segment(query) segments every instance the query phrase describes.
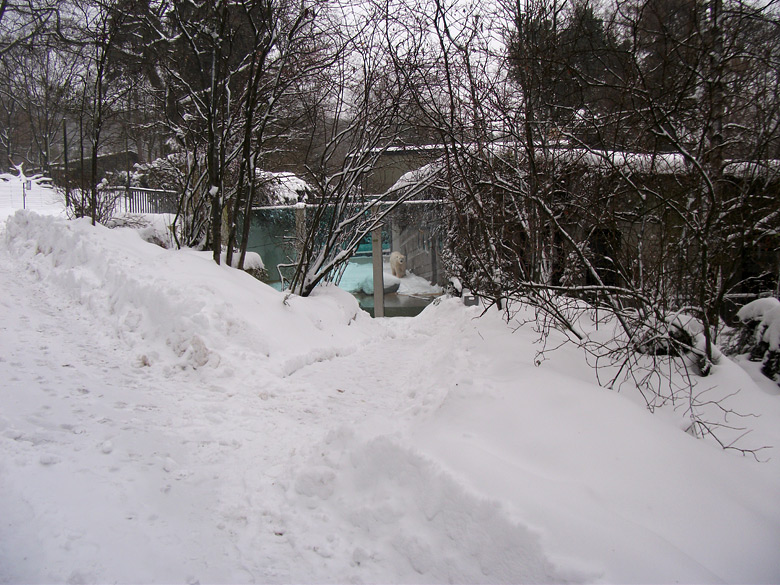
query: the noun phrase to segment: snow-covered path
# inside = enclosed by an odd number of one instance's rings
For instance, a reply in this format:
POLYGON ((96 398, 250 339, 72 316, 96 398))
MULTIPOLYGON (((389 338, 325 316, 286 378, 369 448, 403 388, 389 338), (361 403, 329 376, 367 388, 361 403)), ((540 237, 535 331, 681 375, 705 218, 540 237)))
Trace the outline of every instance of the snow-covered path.
POLYGON ((224 480, 215 468, 235 450, 242 430, 234 428, 229 440, 218 441, 219 400, 188 401, 192 389, 186 380, 168 379, 164 381, 131 364, 121 347, 110 347, 102 337, 98 317, 89 315, 81 305, 68 302, 11 265, 5 253, 0 258, 0 326, 4 340, 14 340, 9 352, 0 358, 3 409, 0 418, 4 454, 0 476, 4 520, 0 528, 0 576, 3 581, 100 581, 113 578, 143 581, 181 581, 190 577, 182 571, 212 579, 239 580, 245 576, 227 571, 234 563, 218 566, 210 573, 207 560, 214 557, 213 540, 209 537, 220 525, 217 493, 224 480), (202 410, 212 410, 208 432, 202 410))
POLYGON ((0 254, 0 329, 7 353, 0 357, 1 400, 0 431, 4 439, 0 473, 3 519, 0 529, 0 580, 8 582, 32 581, 102 581, 106 579, 166 582, 189 580, 236 582, 293 579, 284 534, 288 532, 280 513, 280 491, 273 482, 301 444, 313 433, 319 441, 328 426, 306 424, 313 417, 348 419, 347 410, 330 408, 292 385, 288 393, 264 380, 245 381, 235 379, 224 388, 185 371, 160 379, 159 372, 133 364, 125 348, 110 345, 101 330, 100 315, 90 315, 82 305, 71 302, 11 263, 8 254, 0 254), (252 548, 264 552, 244 562, 240 541, 252 532, 252 548))
MULTIPOLYGON (((336 481, 365 483, 384 460, 391 467, 417 470, 430 484, 442 481, 430 464, 400 445, 412 419, 441 402, 453 377, 468 364, 452 360, 452 349, 429 333, 412 333, 401 319, 372 328, 377 337, 335 352, 303 351, 262 368, 183 368, 170 366, 148 367, 137 356, 139 345, 118 340, 94 296, 88 299, 53 267, 51 274, 16 261, 5 250, 0 255, 0 313, 4 354, 0 363, 2 387, 0 490, 4 495, 0 542, 0 581, 97 582, 108 580, 154 582, 259 582, 383 580, 417 581, 423 578, 469 580, 490 576, 533 575, 520 566, 479 567, 445 526, 430 528, 423 511, 414 508, 418 490, 435 486, 403 482, 382 501, 365 501, 359 518, 353 508, 355 487, 345 484, 342 498, 335 498, 336 481), (424 532, 449 540, 452 551, 436 568, 427 566, 436 556, 421 539, 424 532), (346 455, 360 450, 367 461, 352 477, 342 467, 346 455), (409 524, 409 533, 398 528, 402 518, 409 524)), ((543 562, 535 580, 548 580, 555 570, 543 562)), ((466 546, 481 548, 493 541, 484 539, 466 546)), ((438 507, 452 506, 453 498, 442 497, 438 507)), ((506 523, 493 512, 493 522, 506 523)), ((449 489, 466 498, 453 484, 449 489)), ((543 561, 538 545, 534 554, 543 561)))
MULTIPOLYGON (((534 363, 538 347, 532 327, 513 332, 496 314, 474 319, 480 312, 449 299, 412 319, 370 320, 347 294, 329 288, 308 299, 288 297, 192 251, 166 251, 142 241, 136 233, 22 213, 7 222, 0 253, 0 582, 233 582, 573 582, 773 581, 780 577, 780 501, 780 465, 759 463, 723 452, 682 432, 675 412, 652 416, 629 397, 596 387, 592 372, 573 345, 555 352, 539 368, 534 363)), ((755 438, 758 444, 780 444, 778 393, 760 390, 735 364, 723 364, 711 383, 743 390, 739 405, 762 412, 755 438)))

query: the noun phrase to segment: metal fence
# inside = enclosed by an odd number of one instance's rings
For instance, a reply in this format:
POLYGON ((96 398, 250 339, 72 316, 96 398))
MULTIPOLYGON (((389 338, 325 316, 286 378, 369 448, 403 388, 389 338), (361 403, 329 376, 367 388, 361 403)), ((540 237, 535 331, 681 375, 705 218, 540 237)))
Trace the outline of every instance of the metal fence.
POLYGON ((117 211, 133 213, 150 213, 154 214, 169 213, 176 213, 179 200, 178 192, 132 187, 112 187, 107 189, 101 189, 103 196, 115 199, 117 211))

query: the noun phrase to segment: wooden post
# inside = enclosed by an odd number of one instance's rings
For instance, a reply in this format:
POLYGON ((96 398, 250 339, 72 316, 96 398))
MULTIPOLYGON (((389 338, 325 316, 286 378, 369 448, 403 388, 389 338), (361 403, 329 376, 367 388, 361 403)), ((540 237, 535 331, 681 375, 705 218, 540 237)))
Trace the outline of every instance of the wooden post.
MULTIPOLYGON (((382 245, 382 226, 378 225, 372 232, 372 249, 373 271, 374 307, 374 318, 384 317, 384 293, 383 270, 382 245)), ((379 214, 379 208, 375 207, 375 214, 379 214)))

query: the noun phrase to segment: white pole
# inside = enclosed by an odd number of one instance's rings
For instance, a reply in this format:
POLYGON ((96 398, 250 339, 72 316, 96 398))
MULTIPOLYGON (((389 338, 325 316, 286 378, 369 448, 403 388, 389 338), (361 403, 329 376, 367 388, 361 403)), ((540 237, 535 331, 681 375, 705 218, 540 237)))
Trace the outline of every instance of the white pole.
MULTIPOLYGON (((372 230, 372 249, 373 271, 374 307, 374 318, 384 317, 384 294, 383 271, 382 244, 382 227, 381 225, 372 230)), ((379 210, 377 206, 374 213, 378 214, 379 210)))

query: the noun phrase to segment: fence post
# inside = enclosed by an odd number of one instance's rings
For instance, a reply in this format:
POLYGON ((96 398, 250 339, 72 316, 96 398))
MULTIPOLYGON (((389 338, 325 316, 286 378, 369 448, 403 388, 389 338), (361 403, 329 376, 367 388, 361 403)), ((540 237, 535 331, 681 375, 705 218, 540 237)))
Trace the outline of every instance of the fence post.
MULTIPOLYGON (((384 292, 383 269, 382 246, 382 226, 378 225, 371 233, 372 249, 373 275, 374 303, 374 318, 385 317, 384 306, 384 292)), ((379 215, 379 208, 377 204, 374 210, 374 215, 379 215)))

